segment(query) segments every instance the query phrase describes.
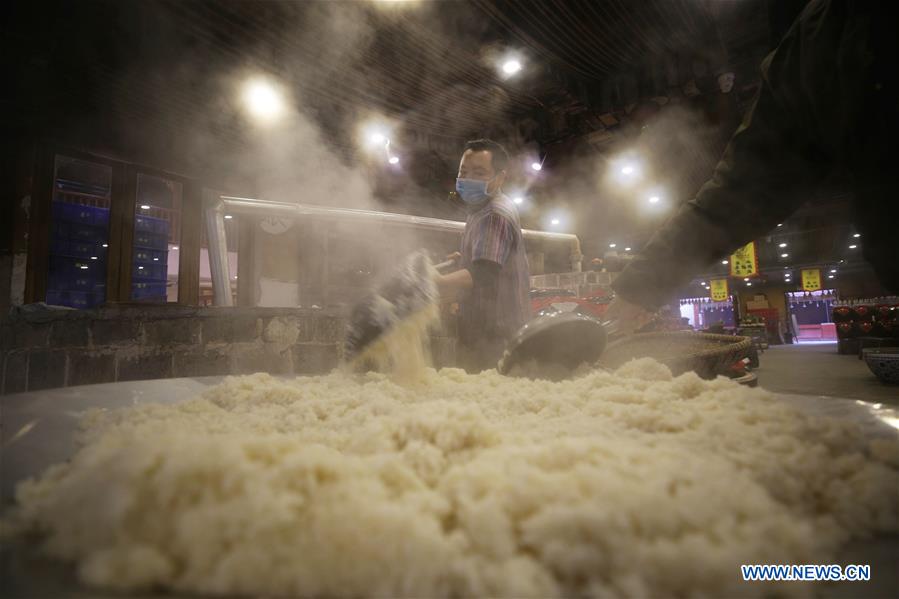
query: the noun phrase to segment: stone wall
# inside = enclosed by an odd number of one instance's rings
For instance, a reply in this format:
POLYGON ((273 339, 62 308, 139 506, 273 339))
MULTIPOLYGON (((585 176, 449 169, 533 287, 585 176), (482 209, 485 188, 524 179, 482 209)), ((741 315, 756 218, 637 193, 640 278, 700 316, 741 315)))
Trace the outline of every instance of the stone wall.
MULTIPOLYGON (((342 315, 325 311, 283 308, 190 308, 174 306, 130 306, 93 310, 18 310, 0 325, 0 348, 2 352, 0 390, 6 394, 65 386, 133 380, 265 372, 284 375, 318 374, 328 372, 339 364, 346 320, 342 315)), ((454 364, 454 339, 436 335, 431 342, 436 367, 454 364)))

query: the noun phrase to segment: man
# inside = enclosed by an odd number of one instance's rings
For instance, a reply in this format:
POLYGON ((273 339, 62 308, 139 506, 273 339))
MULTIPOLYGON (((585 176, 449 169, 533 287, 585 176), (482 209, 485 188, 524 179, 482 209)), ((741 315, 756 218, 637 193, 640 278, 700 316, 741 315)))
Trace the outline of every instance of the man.
POLYGON ((460 261, 461 269, 438 278, 437 283, 442 296, 448 298, 458 297, 460 305, 458 351, 459 365, 472 373, 495 367, 503 352, 505 343, 530 317, 528 264, 517 210, 513 202, 502 193, 502 186, 507 176, 508 154, 501 144, 490 140, 482 139, 467 143, 459 167, 456 190, 467 210, 467 219, 460 252, 456 254, 460 261))
POLYGON ((612 284, 618 296, 606 314, 619 321, 619 330, 629 332, 638 327, 698 271, 772 229, 807 200, 823 182, 837 175, 854 191, 855 220, 865 256, 886 288, 899 291, 899 243, 896 232, 895 148, 899 107, 894 63, 897 45, 892 3, 883 1, 811 0, 779 45, 761 64, 762 83, 754 104, 733 136, 711 180, 652 238, 646 247, 612 284))

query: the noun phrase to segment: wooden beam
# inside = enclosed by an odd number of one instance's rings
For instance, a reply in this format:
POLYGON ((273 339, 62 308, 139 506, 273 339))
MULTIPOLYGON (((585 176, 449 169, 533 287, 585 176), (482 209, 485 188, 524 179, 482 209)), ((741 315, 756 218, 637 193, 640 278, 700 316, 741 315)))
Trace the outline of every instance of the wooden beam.
POLYGON ((51 207, 53 184, 55 151, 52 145, 43 143, 38 146, 33 175, 32 193, 28 229, 28 256, 26 268, 24 303, 31 303, 46 300, 47 276, 49 261, 49 236, 52 223, 51 207))

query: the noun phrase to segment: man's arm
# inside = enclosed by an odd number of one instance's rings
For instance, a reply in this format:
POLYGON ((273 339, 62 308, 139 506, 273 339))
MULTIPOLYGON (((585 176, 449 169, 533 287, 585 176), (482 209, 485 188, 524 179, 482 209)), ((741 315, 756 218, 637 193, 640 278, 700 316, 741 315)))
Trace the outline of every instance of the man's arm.
POLYGON ((625 269, 612 285, 618 296, 629 303, 652 311, 663 304, 696 273, 774 227, 806 200, 830 160, 816 142, 817 126, 802 89, 800 43, 802 28, 799 21, 776 50, 762 63, 762 84, 753 106, 732 138, 710 181, 657 232, 644 249, 625 269))
POLYGON ((514 236, 513 223, 499 214, 494 213, 482 220, 473 235, 472 262, 469 267, 449 274, 439 276, 436 281, 442 297, 452 299, 457 295, 476 286, 480 288, 495 287, 498 283, 500 270, 508 257, 512 247, 514 236))

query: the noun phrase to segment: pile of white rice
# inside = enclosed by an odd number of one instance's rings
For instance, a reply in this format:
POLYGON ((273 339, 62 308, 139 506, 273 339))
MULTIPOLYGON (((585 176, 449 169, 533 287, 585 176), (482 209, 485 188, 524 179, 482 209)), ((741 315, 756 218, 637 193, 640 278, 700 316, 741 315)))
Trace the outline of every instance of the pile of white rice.
MULTIPOLYGON (((770 594, 772 587, 742 582, 739 566, 744 563, 828 563, 837 548, 851 537, 899 529, 899 443, 867 440, 855 424, 803 415, 761 391, 744 388, 726 380, 704 381, 691 374, 675 378, 660 364, 642 359, 611 373, 596 372, 562 383, 505 378, 493 371, 472 377, 457 369, 431 370, 415 385, 398 385, 380 373, 353 377, 343 373, 287 381, 260 374, 231 378, 198 398, 175 405, 146 405, 113 412, 94 412, 87 418, 82 447, 74 458, 19 488, 19 523, 42 534, 50 555, 74 562, 86 583, 126 590, 157 587, 201 593, 322 596, 739 596, 770 594)), ((804 588, 789 582, 779 590, 798 593, 804 588)))

